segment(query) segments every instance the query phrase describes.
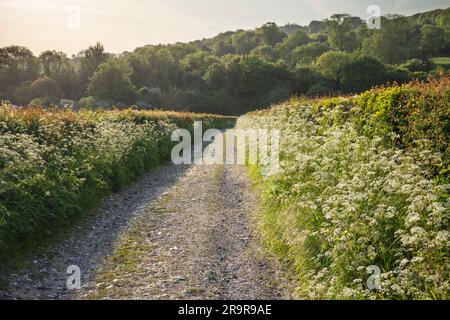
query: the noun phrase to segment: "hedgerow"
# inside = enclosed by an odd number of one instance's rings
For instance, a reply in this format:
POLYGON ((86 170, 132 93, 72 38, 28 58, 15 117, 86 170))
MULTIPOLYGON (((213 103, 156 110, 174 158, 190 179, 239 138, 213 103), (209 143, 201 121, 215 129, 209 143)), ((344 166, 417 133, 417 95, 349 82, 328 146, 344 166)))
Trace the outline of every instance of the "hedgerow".
POLYGON ((0 255, 3 260, 9 255, 12 249, 23 249, 55 234, 60 227, 70 225, 75 217, 83 215, 96 206, 103 197, 112 192, 119 190, 152 168, 169 159, 172 147, 171 136, 172 131, 177 128, 192 129, 194 120, 202 120, 205 127, 211 126, 218 127, 229 126, 234 119, 224 117, 200 114, 151 111, 124 110, 102 111, 83 110, 79 112, 56 110, 46 110, 39 108, 16 108, 4 104, 0 109, 0 255))
POLYGON ((263 187, 261 230, 269 247, 290 266, 297 278, 296 296, 300 298, 319 299, 448 299, 450 290, 450 269, 449 258, 450 248, 448 184, 448 171, 449 79, 445 78, 428 82, 374 89, 356 97, 336 98, 308 102, 300 99, 294 99, 268 110, 251 113, 238 119, 237 128, 264 128, 281 130, 281 171, 274 176, 258 180, 263 187), (366 283, 370 275, 366 269, 371 266, 378 266, 381 270, 381 290, 370 290, 366 283))

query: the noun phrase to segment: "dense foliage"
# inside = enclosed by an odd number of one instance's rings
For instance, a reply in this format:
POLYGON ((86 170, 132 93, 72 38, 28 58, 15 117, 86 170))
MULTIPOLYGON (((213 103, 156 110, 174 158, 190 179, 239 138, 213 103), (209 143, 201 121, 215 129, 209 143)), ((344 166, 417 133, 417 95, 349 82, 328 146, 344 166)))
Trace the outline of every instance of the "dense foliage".
POLYGON ((72 218, 87 213, 106 194, 118 190, 134 180, 148 170, 169 159, 172 147, 171 134, 174 129, 179 127, 191 130, 194 120, 204 120, 204 127, 213 126, 219 128, 232 125, 234 119, 203 114, 177 113, 171 112, 126 110, 120 111, 95 111, 83 110, 79 112, 55 110, 45 110, 38 108, 15 108, 4 104, 0 109, 0 256, 10 248, 19 248, 45 236, 54 234, 57 227, 70 224, 72 218))
POLYGON ((213 38, 200 40, 185 44, 180 43, 169 45, 149 45, 119 55, 107 54, 100 42, 70 58, 63 52, 46 51, 36 57, 26 48, 13 46, 0 49, 0 99, 8 100, 15 104, 58 105, 62 107, 66 105, 101 107, 135 105, 140 108, 158 107, 225 114, 239 114, 283 100, 293 95, 307 95, 311 96, 365 91, 373 86, 395 81, 401 84, 415 78, 424 79, 430 73, 449 67, 446 57, 450 56, 450 9, 433 11, 406 17, 392 15, 383 17, 380 30, 369 29, 364 21, 359 18, 343 14, 334 15, 328 20, 311 22, 309 26, 290 25, 279 27, 273 23, 268 23, 255 30, 241 30, 223 33, 213 38))
POLYGON ((278 256, 291 266, 296 278, 296 293, 298 298, 449 299, 450 285, 450 220, 448 168, 449 164, 450 80, 445 76, 440 80, 374 89, 355 97, 312 101, 293 99, 271 109, 251 113, 238 119, 237 128, 275 128, 281 130, 281 171, 268 179, 258 178, 263 188, 264 196, 262 230, 266 241, 278 256), (371 274, 366 269, 371 266, 378 266, 381 270, 381 290, 369 290, 365 282, 371 274))

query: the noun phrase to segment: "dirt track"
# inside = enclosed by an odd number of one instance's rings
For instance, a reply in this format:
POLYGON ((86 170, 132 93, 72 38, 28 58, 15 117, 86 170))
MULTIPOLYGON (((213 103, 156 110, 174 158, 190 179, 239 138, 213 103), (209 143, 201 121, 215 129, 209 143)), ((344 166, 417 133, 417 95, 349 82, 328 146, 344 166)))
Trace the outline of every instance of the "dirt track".
POLYGON ((10 287, 0 293, 0 298, 7 299, 278 299, 289 298, 280 285, 282 278, 276 264, 267 258, 258 238, 253 217, 258 205, 258 200, 249 181, 246 168, 241 166, 215 165, 210 166, 202 165, 183 166, 167 165, 154 171, 126 190, 108 198, 94 216, 73 229, 66 238, 30 258, 28 267, 8 277, 10 287), (81 270, 81 290, 69 291, 66 286, 69 265, 78 265, 81 270))

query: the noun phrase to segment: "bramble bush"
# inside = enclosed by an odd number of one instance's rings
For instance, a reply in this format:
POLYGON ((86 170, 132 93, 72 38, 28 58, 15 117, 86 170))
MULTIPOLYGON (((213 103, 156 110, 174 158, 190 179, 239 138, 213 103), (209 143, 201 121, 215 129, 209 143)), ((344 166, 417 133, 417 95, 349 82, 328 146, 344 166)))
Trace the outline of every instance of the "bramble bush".
POLYGON ((296 296, 300 298, 321 299, 450 299, 450 263, 449 200, 448 167, 449 79, 444 76, 441 80, 375 89, 354 97, 336 98, 312 101, 293 99, 271 109, 248 114, 238 119, 237 128, 275 128, 281 130, 280 152, 281 170, 277 175, 263 179, 258 173, 261 167, 253 167, 253 175, 263 186, 263 203, 261 229, 268 246, 291 267, 297 279, 296 296), (381 269, 381 290, 368 290, 366 283, 370 275, 366 268, 376 265, 381 269))
POLYGON ((124 110, 83 110, 79 112, 68 110, 46 110, 39 108, 16 108, 4 104, 0 109, 0 257, 5 258, 11 250, 24 248, 54 234, 58 227, 69 225, 74 217, 83 215, 99 203, 100 199, 109 193, 119 190, 147 171, 170 158, 171 149, 173 145, 170 138, 173 129, 180 128, 192 129, 194 120, 202 120, 206 129, 208 126, 221 127, 232 124, 232 118, 202 114, 150 111, 124 110))

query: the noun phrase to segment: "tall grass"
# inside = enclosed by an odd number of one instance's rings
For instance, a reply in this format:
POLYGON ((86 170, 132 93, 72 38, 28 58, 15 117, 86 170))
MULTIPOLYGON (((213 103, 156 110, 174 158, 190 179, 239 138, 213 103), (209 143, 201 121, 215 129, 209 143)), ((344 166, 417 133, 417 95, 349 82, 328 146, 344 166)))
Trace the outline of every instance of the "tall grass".
MULTIPOLYGON (((449 105, 450 83, 447 76, 440 80, 374 89, 356 97, 326 99, 309 102, 301 99, 294 99, 268 110, 251 113, 238 119, 237 128, 275 128, 281 130, 281 172, 267 179, 258 178, 258 182, 263 186, 264 200, 261 225, 265 240, 275 253, 291 267, 297 278, 296 297, 311 299, 450 299, 450 250, 448 165, 450 112, 449 105), (366 283, 370 275, 367 267, 378 266, 381 270, 381 290, 370 290, 366 283)), ((258 167, 252 175, 258 177, 258 167)))

